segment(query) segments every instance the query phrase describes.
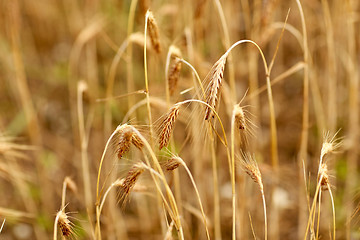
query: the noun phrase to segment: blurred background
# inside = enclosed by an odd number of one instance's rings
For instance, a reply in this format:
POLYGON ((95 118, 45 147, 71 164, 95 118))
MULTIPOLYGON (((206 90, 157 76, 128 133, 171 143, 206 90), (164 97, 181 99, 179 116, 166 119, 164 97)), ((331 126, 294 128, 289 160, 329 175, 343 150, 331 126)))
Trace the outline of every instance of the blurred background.
MULTIPOLYGON (((53 236, 56 213, 61 210, 64 180, 67 176, 66 212, 74 226, 74 239, 94 239, 96 185, 99 163, 107 140, 118 124, 126 122, 136 126, 148 140, 156 142, 156 137, 149 133, 149 122, 145 99, 146 93, 144 66, 144 31, 146 10, 151 10, 157 23, 161 50, 154 49, 147 34, 147 66, 154 133, 161 125, 161 118, 172 104, 195 97, 197 88, 192 70, 182 62, 179 80, 172 96, 166 96, 169 48, 174 45, 181 54, 181 58, 189 62, 204 80, 211 67, 234 42, 244 39, 250 39, 259 45, 271 70, 271 77, 274 114, 272 118, 266 83, 266 71, 259 51, 252 43, 241 44, 232 50, 225 67, 221 98, 217 107, 230 143, 231 115, 233 105, 241 100, 249 120, 255 125, 248 139, 248 150, 256 157, 262 176, 268 213, 269 239, 304 239, 309 210, 315 192, 320 153, 326 132, 342 141, 341 147, 327 159, 336 213, 336 239, 360 239, 358 208, 359 199, 358 156, 359 132, 360 2, 356 0, 333 1, 231 0, 164 1, 158 0, 40 0, 36 1, 0 0, 0 221, 7 219, 0 234, 0 239, 49 239, 53 236), (277 147, 272 144, 271 119, 276 120, 277 147)), ((154 149, 159 161, 165 161, 167 152, 178 154, 187 164, 197 184, 207 217, 211 239, 231 239, 232 228, 231 185, 226 149, 218 138, 211 149, 208 136, 206 141, 198 133, 205 126, 192 117, 197 109, 191 105, 184 109, 175 125, 171 145, 167 150, 154 149)), ((165 239, 164 218, 155 195, 156 190, 149 173, 145 172, 136 183, 143 187, 131 193, 129 202, 123 209, 117 202, 117 190, 111 191, 101 216, 102 239, 165 239)), ((261 195, 257 186, 241 169, 240 158, 241 141, 236 140, 237 239, 264 238, 264 219, 261 195)), ((195 193, 186 171, 181 168, 165 174, 170 187, 175 192, 183 223, 185 239, 206 239, 205 233, 195 193)), ((141 152, 134 147, 119 161, 111 148, 105 159, 101 180, 105 190, 115 179, 124 177, 135 162, 143 159, 141 152)), ((324 191, 322 197, 319 238, 332 240, 332 209, 329 194, 324 191)), ((179 239, 174 230, 167 239, 179 239)), ((222 132, 217 124, 217 132, 222 132)))

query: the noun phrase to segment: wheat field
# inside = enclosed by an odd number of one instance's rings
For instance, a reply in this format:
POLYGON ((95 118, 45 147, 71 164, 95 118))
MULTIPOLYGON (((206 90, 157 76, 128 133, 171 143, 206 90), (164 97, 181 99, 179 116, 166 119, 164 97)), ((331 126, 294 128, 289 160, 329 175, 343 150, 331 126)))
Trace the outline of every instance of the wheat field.
POLYGON ((360 0, 290 0, 168 0, 51 0, 0 0, 0 239, 147 239, 213 239, 217 240, 238 239, 348 239, 360 239, 359 131, 360 31, 360 0))

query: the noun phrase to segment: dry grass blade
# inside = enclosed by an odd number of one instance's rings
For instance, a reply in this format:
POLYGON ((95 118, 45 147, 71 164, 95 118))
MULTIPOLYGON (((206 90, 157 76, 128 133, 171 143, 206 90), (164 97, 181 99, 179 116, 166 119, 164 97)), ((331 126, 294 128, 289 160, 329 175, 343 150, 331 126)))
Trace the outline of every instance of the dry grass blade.
POLYGON ((143 165, 144 164, 138 163, 136 164, 134 164, 127 174, 127 175, 123 181, 120 188, 119 199, 119 201, 123 207, 124 207, 129 197, 129 195, 134 187, 136 182, 141 174, 143 173, 145 169, 143 165))
POLYGON ((172 131, 176 120, 179 114, 179 112, 180 104, 175 104, 169 111, 167 115, 165 117, 160 127, 159 143, 159 147, 160 151, 165 145, 166 147, 168 143, 170 138, 170 136, 172 131))
POLYGON ((22 151, 33 150, 36 148, 26 145, 19 144, 15 142, 15 138, 13 137, 5 136, 0 133, 0 157, 4 157, 5 158, 10 157, 26 159, 27 157, 27 155, 22 151))
POLYGON ((148 18, 148 29, 151 42, 154 49, 157 53, 161 53, 161 48, 159 34, 159 29, 156 21, 151 11, 149 11, 147 12, 148 18))
MULTIPOLYGON (((219 93, 223 76, 226 61, 227 55, 228 54, 224 54, 213 66, 209 72, 205 79, 205 82, 208 82, 208 86, 206 94, 206 103, 210 105, 211 107, 215 108, 219 97, 219 93)), ((205 114, 205 120, 209 120, 208 119, 213 117, 214 115, 211 109, 212 108, 206 107, 205 114)))

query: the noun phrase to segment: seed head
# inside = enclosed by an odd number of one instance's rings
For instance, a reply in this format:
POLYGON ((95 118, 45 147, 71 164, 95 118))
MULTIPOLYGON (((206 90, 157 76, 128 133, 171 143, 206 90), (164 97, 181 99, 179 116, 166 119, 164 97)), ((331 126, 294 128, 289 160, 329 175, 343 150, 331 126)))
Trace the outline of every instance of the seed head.
POLYGON ((142 163, 136 163, 138 164, 134 164, 127 174, 127 175, 123 181, 120 188, 120 192, 119 196, 120 198, 119 203, 120 201, 124 207, 128 199, 129 195, 134 187, 136 182, 141 174, 143 173, 145 169, 142 163))
POLYGON ((165 145, 166 147, 168 143, 170 138, 170 136, 172 131, 176 120, 179 114, 179 110, 180 106, 179 104, 175 104, 169 111, 168 113, 161 124, 160 128, 159 143, 159 147, 160 151, 165 145))
POLYGON ((223 74, 225 66, 227 54, 224 54, 213 66, 209 72, 205 79, 205 81, 209 81, 207 90, 206 95, 206 104, 210 105, 206 107, 205 114, 205 120, 208 120, 209 118, 214 116, 214 114, 212 110, 209 106, 211 106, 211 107, 215 109, 219 97, 219 93, 223 77, 223 74))
POLYGON ((154 49, 157 53, 161 53, 161 48, 159 38, 159 29, 156 21, 154 17, 152 12, 148 10, 147 12, 148 18, 148 29, 151 42, 154 49))

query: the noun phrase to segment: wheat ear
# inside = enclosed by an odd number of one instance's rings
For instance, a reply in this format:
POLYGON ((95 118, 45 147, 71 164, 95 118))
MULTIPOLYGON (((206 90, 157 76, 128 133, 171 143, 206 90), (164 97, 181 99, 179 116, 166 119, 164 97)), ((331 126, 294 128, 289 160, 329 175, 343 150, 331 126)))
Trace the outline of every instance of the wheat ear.
POLYGON ((154 49, 157 53, 161 53, 161 48, 159 34, 159 29, 156 21, 154 16, 152 12, 148 10, 147 14, 148 18, 148 29, 151 42, 154 49))
POLYGON ((253 181, 259 185, 260 191, 262 196, 264 212, 264 216, 265 240, 267 240, 267 222, 266 205, 262 179, 260 170, 259 169, 258 165, 255 159, 251 154, 242 152, 242 156, 241 165, 244 171, 250 176, 253 181))
POLYGON ((180 104, 175 104, 169 111, 168 113, 161 124, 160 129, 161 129, 159 137, 159 147, 160 151, 165 145, 166 147, 168 143, 170 138, 170 136, 172 131, 176 120, 179 114, 179 112, 180 104))
MULTIPOLYGON (((205 82, 209 82, 208 88, 206 94, 206 103, 212 107, 213 108, 215 108, 218 101, 221 84, 223 77, 224 70, 226 61, 227 53, 225 53, 225 54, 221 56, 219 60, 215 63, 209 72, 205 79, 205 82)), ((211 109, 212 108, 206 107, 205 114, 205 120, 207 120, 212 117, 214 116, 211 109)))

